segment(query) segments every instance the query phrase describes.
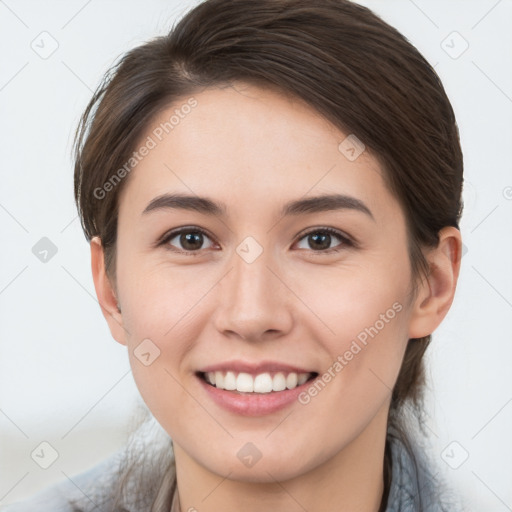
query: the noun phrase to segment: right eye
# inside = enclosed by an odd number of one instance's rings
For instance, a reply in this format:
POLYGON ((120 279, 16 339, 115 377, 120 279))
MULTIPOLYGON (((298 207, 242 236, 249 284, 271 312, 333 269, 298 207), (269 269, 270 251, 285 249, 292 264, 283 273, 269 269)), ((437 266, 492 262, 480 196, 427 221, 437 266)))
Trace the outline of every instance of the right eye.
MULTIPOLYGON (((196 256, 199 251, 204 247, 202 247, 205 238, 209 240, 211 239, 202 229, 194 227, 187 227, 174 230, 165 235, 159 244, 173 251, 189 255, 196 256), (175 244, 181 245, 181 247, 176 247, 175 244)), ((206 248, 211 248, 213 245, 206 248)))

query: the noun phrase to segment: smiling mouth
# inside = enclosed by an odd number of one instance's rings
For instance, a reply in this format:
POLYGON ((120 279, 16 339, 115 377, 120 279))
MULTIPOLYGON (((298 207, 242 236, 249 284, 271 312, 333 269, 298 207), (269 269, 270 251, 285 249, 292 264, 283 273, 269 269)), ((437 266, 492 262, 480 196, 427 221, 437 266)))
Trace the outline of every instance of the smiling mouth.
POLYGON ((257 394, 263 394, 279 392, 294 389, 316 378, 319 374, 315 372, 304 373, 288 372, 266 372, 253 375, 245 372, 223 371, 217 371, 213 372, 197 372, 198 377, 210 385, 221 390, 232 391, 240 393, 257 394))

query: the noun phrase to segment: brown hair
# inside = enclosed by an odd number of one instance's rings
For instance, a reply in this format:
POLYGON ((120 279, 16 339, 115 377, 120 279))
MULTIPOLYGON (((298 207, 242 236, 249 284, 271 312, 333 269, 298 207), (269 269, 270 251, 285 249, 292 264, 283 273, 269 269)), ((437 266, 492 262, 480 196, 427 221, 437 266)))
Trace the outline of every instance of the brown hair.
MULTIPOLYGON (((153 118, 163 109, 208 87, 233 84, 238 81, 275 88, 303 100, 346 134, 355 134, 381 163, 386 183, 405 212, 413 281, 426 276, 429 270, 421 248, 437 246, 439 231, 446 226, 458 227, 462 206, 463 161, 454 113, 437 73, 406 38, 366 8, 345 0, 219 0, 206 0, 188 12, 167 35, 156 38, 128 52, 105 76, 82 116, 75 140, 75 198, 86 238, 101 237, 107 270, 115 284, 115 267, 118 197, 127 179, 112 181, 130 159, 137 144, 145 134, 153 118), (104 184, 114 184, 106 191, 104 184)), ((411 403, 419 415, 424 381, 423 356, 431 337, 409 340, 399 376, 393 390, 388 425, 399 427, 404 405, 411 403)), ((386 490, 383 503, 389 489, 391 467, 388 447, 385 462, 386 490)))

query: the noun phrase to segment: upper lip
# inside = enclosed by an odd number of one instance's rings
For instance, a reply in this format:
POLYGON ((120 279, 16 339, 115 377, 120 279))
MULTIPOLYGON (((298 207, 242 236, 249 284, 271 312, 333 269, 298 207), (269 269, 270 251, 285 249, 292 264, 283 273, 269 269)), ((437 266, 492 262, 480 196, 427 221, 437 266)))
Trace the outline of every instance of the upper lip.
POLYGON ((200 369, 198 373, 205 373, 219 371, 227 372, 228 371, 232 371, 236 373, 247 373, 253 375, 270 372, 297 373, 317 373, 311 370, 276 361, 272 361, 250 362, 238 360, 233 360, 206 366, 200 369))

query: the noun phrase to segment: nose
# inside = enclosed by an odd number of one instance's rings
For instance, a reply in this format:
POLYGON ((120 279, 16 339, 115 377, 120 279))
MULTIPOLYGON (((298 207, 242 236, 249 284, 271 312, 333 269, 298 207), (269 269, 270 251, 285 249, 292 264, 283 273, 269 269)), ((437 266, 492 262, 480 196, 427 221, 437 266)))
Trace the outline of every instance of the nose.
POLYGON ((217 331, 226 336, 235 337, 252 342, 269 340, 281 337, 292 329, 293 321, 292 309, 293 305, 293 294, 283 281, 283 277, 272 260, 271 251, 264 251, 252 262, 243 258, 235 250, 230 263, 230 270, 218 284, 217 294, 218 304, 215 310, 213 321, 217 331))

